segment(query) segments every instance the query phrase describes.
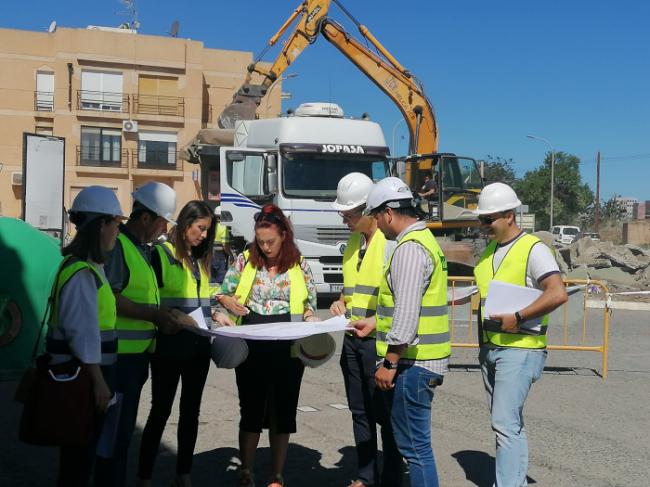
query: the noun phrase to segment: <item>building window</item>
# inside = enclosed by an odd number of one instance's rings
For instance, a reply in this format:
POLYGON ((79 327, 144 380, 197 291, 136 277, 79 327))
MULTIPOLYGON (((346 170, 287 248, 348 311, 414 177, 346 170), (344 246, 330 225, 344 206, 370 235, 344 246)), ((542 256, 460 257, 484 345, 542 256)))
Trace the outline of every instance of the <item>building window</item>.
POLYGON ((114 111, 127 111, 128 107, 125 107, 123 92, 123 73, 91 71, 83 70, 81 80, 81 90, 79 93, 79 108, 83 110, 114 111))
POLYGON ((184 114, 184 98, 179 95, 178 78, 146 75, 140 75, 138 81, 138 94, 135 98, 134 107, 134 111, 141 114, 183 116, 184 114))
POLYGON ((121 165, 121 131, 118 129, 113 129, 94 127, 81 127, 81 134, 80 159, 80 165, 90 165, 95 166, 100 165, 117 166, 121 165))
POLYGON ((152 132, 140 131, 139 135, 138 150, 138 167, 143 168, 170 169, 176 169, 177 161, 177 136, 175 133, 161 132, 152 132))
POLYGON ((35 106, 35 111, 53 111, 54 106, 54 73, 48 72, 37 72, 36 79, 35 106))

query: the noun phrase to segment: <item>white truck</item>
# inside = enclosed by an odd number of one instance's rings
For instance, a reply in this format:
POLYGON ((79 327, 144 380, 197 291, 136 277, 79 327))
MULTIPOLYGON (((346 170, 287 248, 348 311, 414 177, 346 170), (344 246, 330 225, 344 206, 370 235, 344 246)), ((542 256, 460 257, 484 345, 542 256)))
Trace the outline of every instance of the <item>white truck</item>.
POLYGON ((327 103, 302 104, 293 114, 279 118, 258 120, 240 120, 235 124, 233 146, 218 144, 195 144, 193 149, 200 158, 205 188, 212 181, 212 189, 203 195, 209 200, 216 195, 216 171, 218 171, 222 223, 229 227, 234 238, 250 243, 254 238, 254 216, 265 203, 273 203, 280 207, 292 223, 296 240, 302 254, 309 262, 319 294, 339 294, 342 290, 342 255, 350 232, 330 204, 335 200, 337 184, 342 177, 351 172, 362 172, 376 181, 389 175, 389 151, 380 125, 366 119, 345 119, 342 109, 338 105, 327 103))

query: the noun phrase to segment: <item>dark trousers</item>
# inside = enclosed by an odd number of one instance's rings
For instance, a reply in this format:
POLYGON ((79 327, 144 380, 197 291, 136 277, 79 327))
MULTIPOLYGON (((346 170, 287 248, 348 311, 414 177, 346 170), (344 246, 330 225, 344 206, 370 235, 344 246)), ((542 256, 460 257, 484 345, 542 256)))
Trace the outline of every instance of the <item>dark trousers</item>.
POLYGON ((95 476, 95 485, 103 487, 123 487, 126 483, 126 474, 128 459, 128 450, 136 422, 141 391, 148 377, 148 371, 150 356, 148 352, 138 354, 119 354, 117 364, 116 391, 122 393, 122 403, 115 444, 113 458, 108 459, 100 457, 96 457, 95 476))
POLYGON ((192 358, 177 360, 153 356, 151 361, 152 387, 151 409, 142 435, 138 475, 142 479, 151 479, 155 461, 164 429, 171 412, 179 381, 181 382, 180 412, 177 433, 177 459, 176 470, 178 475, 190 474, 198 429, 201 399, 209 368, 210 356, 206 354, 198 354, 192 358))
MULTIPOLYGON (((95 434, 94 441, 90 444, 86 446, 76 447, 60 447, 59 468, 57 482, 57 487, 87 487, 90 478, 95 457, 96 446, 103 424, 103 415, 98 415, 95 424, 95 434)), ((109 387, 113 392, 115 382, 116 366, 101 366, 102 376, 109 387)))
POLYGON ((381 424, 381 431, 383 450, 383 466, 380 485, 384 487, 397 487, 401 486, 402 466, 401 457, 395 444, 389 415, 376 392, 375 380, 376 362, 376 346, 374 338, 358 338, 346 334, 342 348, 340 364, 342 369, 349 408, 352 414, 354 436, 358 461, 358 470, 357 479, 368 485, 376 485, 380 477, 377 459, 377 423, 381 424))

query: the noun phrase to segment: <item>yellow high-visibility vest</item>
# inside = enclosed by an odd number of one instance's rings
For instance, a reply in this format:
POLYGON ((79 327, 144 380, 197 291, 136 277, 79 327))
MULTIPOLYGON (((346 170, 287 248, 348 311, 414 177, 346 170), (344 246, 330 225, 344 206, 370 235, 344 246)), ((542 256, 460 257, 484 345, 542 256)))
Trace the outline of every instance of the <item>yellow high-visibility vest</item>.
MULTIPOLYGON (((126 265, 129 270, 129 279, 127 285, 119 294, 138 304, 153 308, 158 308, 160 303, 159 292, 156 277, 152 267, 145 259, 134 244, 127 236, 120 234, 117 241, 121 244, 126 265)), ((155 345, 155 327, 152 322, 134 319, 117 315, 116 326, 118 338, 118 354, 141 353, 147 351, 152 351, 155 345)))
MULTIPOLYGON (((515 241, 504 257, 495 274, 493 265, 494 255, 497 248, 497 241, 492 241, 486 248, 475 268, 474 273, 481 298, 481 317, 484 317, 484 305, 488 293, 489 283, 493 280, 526 287, 526 274, 529 256, 533 246, 538 243, 541 239, 527 233, 515 241)), ((548 321, 548 315, 531 321, 527 323, 541 323, 541 329, 538 335, 533 335, 526 333, 500 333, 500 327, 494 328, 483 322, 482 342, 501 347, 510 347, 532 349, 546 349, 547 341, 546 336, 548 321)))
POLYGON ((415 241, 427 251, 435 267, 429 284, 422 298, 417 332, 418 344, 408 346, 401 358, 424 360, 442 359, 450 356, 451 350, 447 306, 447 266, 445 257, 435 238, 428 229, 410 231, 399 243, 388 262, 385 268, 379 291, 377 311, 377 323, 376 346, 378 356, 385 357, 388 347, 386 336, 391 329, 395 304, 393 294, 388 282, 388 276, 394 252, 403 244, 410 241, 415 241))
MULTIPOLYGON (((304 309, 304 304, 308 297, 308 291, 300 264, 296 264, 287 271, 290 283, 290 295, 289 304, 291 320, 298 322, 303 321, 304 309)), ((249 252, 245 250, 244 255, 246 264, 240 276, 240 280, 235 292, 235 294, 244 306, 248 299, 258 270, 249 262, 249 252)), ((237 324, 241 324, 241 317, 232 317, 237 320, 237 324)))
MULTIPOLYGON (((101 343, 101 365, 113 365, 117 359, 118 338, 115 327, 116 323, 116 310, 115 297, 108 282, 90 263, 68 255, 63 261, 60 266, 53 291, 53 307, 48 325, 54 330, 58 325, 59 303, 61 293, 65 285, 76 273, 88 268, 93 274, 97 288, 97 317, 100 331, 101 343)), ((68 361, 73 355, 67 341, 48 335, 46 342, 46 351, 53 356, 65 355, 68 361)))

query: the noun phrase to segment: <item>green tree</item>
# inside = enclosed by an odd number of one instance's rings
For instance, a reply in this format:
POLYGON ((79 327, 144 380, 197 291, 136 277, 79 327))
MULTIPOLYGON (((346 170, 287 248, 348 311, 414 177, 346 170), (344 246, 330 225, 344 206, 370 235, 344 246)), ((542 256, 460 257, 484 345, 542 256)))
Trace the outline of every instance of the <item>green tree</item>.
MULTIPOLYGON (((594 199, 593 193, 587 184, 582 182, 579 170, 580 159, 573 155, 558 151, 555 155, 554 194, 554 224, 572 224, 578 222, 579 215, 585 212, 594 199)), ((547 153, 542 166, 525 174, 523 178, 515 183, 515 188, 519 197, 523 203, 529 205, 530 211, 536 215, 537 229, 548 229, 550 221, 550 174, 551 154, 547 153)))
POLYGON ((512 186, 516 179, 515 173, 513 167, 514 161, 511 159, 506 159, 499 156, 495 156, 487 155, 487 158, 483 161, 484 167, 484 176, 487 185, 494 182, 502 182, 512 186))

